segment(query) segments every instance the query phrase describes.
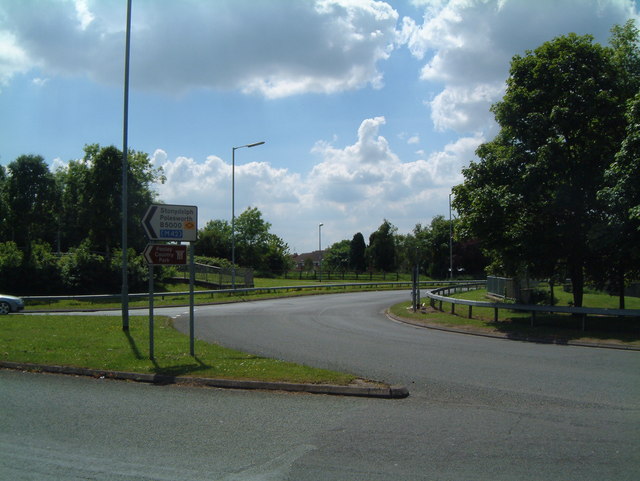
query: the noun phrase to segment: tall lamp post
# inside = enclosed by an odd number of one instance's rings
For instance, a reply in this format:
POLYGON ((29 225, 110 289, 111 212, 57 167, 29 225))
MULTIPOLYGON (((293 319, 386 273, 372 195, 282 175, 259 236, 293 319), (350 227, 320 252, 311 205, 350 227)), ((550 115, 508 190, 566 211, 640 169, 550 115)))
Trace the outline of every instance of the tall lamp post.
POLYGON ((232 148, 232 287, 235 291, 236 286, 235 279, 236 275, 235 252, 235 150, 242 148, 249 148, 265 144, 264 140, 260 142, 253 143, 232 148))
POLYGON ((124 332, 129 332, 129 306, 128 299, 129 295, 128 276, 128 186, 128 117, 129 91, 129 69, 130 47, 131 13, 131 0, 127 0, 127 7, 126 19, 125 52, 124 87, 123 130, 123 142, 121 206, 122 212, 122 285, 121 296, 122 318, 122 328, 124 332))
POLYGON ((453 273, 452 250, 452 226, 451 203, 451 197, 452 193, 450 193, 449 196, 449 256, 450 264, 449 268, 450 272, 450 279, 453 280, 453 273))
POLYGON ((320 223, 318 227, 319 233, 319 280, 321 283, 322 279, 322 258, 321 237, 321 228, 323 225, 323 223, 320 223))

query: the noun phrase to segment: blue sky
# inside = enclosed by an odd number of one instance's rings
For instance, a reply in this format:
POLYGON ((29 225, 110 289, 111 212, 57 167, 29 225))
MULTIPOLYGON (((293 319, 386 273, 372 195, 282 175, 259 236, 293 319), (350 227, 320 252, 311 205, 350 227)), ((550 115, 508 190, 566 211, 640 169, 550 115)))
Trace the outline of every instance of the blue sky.
MULTIPOLYGON (((476 147, 496 134, 496 126, 488 107, 502 97, 511 57, 566 32, 589 34, 606 44, 611 26, 639 16, 637 0, 387 0, 133 0, 132 22, 129 147, 148 153, 156 166, 163 167, 168 181, 155 187, 162 202, 199 206, 199 227, 211 219, 231 219, 231 148, 263 140, 265 145, 236 151, 236 215, 249 206, 256 206, 295 253, 318 248, 318 224, 322 222, 323 247, 362 232, 366 238, 387 218, 402 233, 409 233, 417 223, 428 224, 435 215, 448 215, 449 189, 462 180, 461 169, 473 160, 476 147)), ((82 156, 85 143, 122 146, 125 0, 0 0, 0 164, 6 165, 21 154, 40 154, 56 169, 82 156)))

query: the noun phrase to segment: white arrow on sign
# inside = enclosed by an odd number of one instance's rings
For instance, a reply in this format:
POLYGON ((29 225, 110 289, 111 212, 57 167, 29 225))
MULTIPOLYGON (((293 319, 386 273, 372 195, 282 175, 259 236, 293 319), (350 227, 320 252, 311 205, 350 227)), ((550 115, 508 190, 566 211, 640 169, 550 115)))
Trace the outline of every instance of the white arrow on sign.
POLYGON ((180 241, 193 242, 197 241, 197 207, 195 206, 152 204, 148 209, 142 220, 143 227, 150 240, 180 241))

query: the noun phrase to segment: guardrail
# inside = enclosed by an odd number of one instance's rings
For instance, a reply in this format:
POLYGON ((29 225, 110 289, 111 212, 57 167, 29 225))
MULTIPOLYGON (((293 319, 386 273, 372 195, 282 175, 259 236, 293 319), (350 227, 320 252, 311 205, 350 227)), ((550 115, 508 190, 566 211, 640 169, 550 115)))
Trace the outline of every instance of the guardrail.
MULTIPOLYGON (((355 283, 325 283, 309 285, 301 285, 266 287, 207 290, 197 290, 193 294, 230 294, 265 293, 281 291, 310 290, 355 287, 369 288, 382 287, 411 288, 413 282, 409 281, 401 281, 387 282, 381 281, 379 282, 355 283)), ((21 298, 27 303, 30 301, 47 302, 51 302, 68 300, 89 301, 117 301, 121 299, 121 294, 95 294, 90 295, 48 296, 25 296, 21 298)), ((418 284, 422 287, 462 284, 470 283, 468 281, 422 281, 418 284)), ((188 291, 181 292, 153 292, 153 298, 167 296, 187 296, 191 293, 188 291)), ((128 295, 129 300, 143 299, 149 297, 149 293, 132 293, 128 295)))
POLYGON ((439 308, 442 312, 442 303, 451 303, 451 313, 455 315, 455 305, 464 305, 468 306, 468 317, 471 318, 473 307, 494 308, 494 321, 498 322, 498 309, 502 309, 531 312, 531 325, 534 326, 536 314, 541 312, 548 313, 578 314, 582 315, 582 329, 585 330, 586 320, 587 316, 636 317, 640 318, 640 310, 636 309, 620 309, 598 308, 541 305, 519 304, 512 304, 500 302, 496 302, 476 301, 449 297, 438 294, 445 292, 450 296, 453 289, 454 294, 460 290, 471 290, 481 288, 487 283, 481 281, 477 282, 470 282, 453 286, 447 286, 426 291, 426 295, 430 300, 431 307, 435 308, 435 303, 439 301, 439 308))

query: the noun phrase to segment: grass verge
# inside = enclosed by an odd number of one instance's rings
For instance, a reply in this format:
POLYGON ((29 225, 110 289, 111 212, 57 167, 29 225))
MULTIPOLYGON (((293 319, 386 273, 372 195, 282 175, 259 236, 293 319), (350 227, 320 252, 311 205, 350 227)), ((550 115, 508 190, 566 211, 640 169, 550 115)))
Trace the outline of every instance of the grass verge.
MULTIPOLYGON (((387 289, 395 289, 395 287, 374 287, 353 285, 335 286, 340 283, 327 283, 327 287, 320 287, 312 289, 303 287, 314 283, 306 281, 294 281, 290 284, 282 282, 292 280, 272 279, 256 279, 256 287, 262 287, 268 289, 259 293, 243 293, 216 292, 198 293, 206 289, 197 287, 194 292, 194 303, 198 305, 233 302, 240 302, 263 299, 332 293, 359 292, 387 289), (287 287, 286 291, 280 287, 287 287), (273 288, 272 292, 269 288, 273 288)), ((116 309, 120 308, 120 301, 86 300, 75 300, 47 301, 26 301, 26 310, 30 312, 41 311, 116 309)), ((155 297, 154 304, 157 307, 189 304, 189 296, 177 294, 189 290, 188 284, 171 285, 171 291, 162 292, 156 291, 159 295, 155 297)), ((148 297, 136 300, 129 301, 129 308, 148 308, 148 297)))
POLYGON ((173 329, 170 318, 160 317, 155 318, 155 360, 149 360, 148 317, 130 316, 130 329, 127 334, 121 330, 122 320, 118 316, 76 316, 54 315, 40 316, 10 315, 1 317, 0 358, 6 361, 77 367, 101 370, 108 370, 193 377, 280 382, 347 385, 355 380, 355 376, 295 364, 248 354, 195 340, 195 357, 189 356, 189 338, 173 329))
MULTIPOLYGON (((427 307, 415 313, 411 311, 411 302, 404 302, 390 307, 390 312, 397 317, 408 319, 418 324, 448 327, 470 332, 476 332, 499 335, 515 339, 533 339, 561 343, 571 341, 580 342, 603 343, 629 347, 640 347, 640 331, 637 319, 609 317, 587 317, 586 330, 582 331, 582 320, 571 315, 555 314, 537 314, 532 326, 530 313, 503 309, 499 310, 498 322, 494 322, 494 308, 472 308, 472 318, 468 317, 468 306, 455 305, 455 313, 451 314, 451 303, 443 303, 442 311, 427 307)), ((477 300, 484 300, 480 290, 467 293, 455 295, 455 297, 477 300)))

